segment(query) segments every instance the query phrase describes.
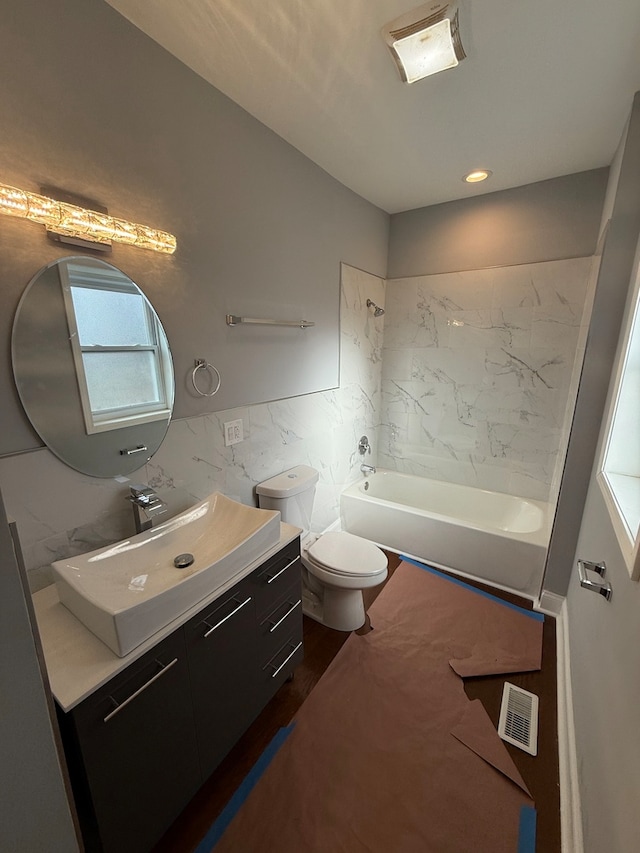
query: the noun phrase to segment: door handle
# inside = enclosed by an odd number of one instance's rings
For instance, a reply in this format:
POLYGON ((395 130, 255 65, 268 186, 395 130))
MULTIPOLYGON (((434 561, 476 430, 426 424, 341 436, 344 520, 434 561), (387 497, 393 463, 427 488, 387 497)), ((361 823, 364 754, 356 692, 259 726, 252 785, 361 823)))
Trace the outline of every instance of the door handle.
POLYGON ((606 565, 603 561, 596 563, 589 561, 579 559, 577 564, 580 586, 603 595, 610 602, 612 595, 612 588, 610 582, 601 583, 588 577, 587 572, 591 571, 597 574, 603 579, 606 572, 606 565))

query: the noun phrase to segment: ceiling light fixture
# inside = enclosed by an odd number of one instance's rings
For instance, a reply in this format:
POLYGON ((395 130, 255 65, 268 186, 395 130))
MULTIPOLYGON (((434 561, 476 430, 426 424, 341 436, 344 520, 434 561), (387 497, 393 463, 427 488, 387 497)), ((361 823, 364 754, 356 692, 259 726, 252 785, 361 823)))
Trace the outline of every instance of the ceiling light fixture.
POLYGON ((481 182, 489 178, 493 174, 492 171, 484 169, 477 169, 470 172, 463 176, 462 180, 468 183, 474 183, 481 182))
POLYGON ((98 211, 26 191, 0 183, 0 213, 29 220, 44 225, 51 236, 63 242, 69 242, 82 245, 84 241, 89 241, 93 248, 109 249, 113 241, 171 254, 176 250, 176 239, 172 234, 135 223, 109 216, 104 209, 98 211))
POLYGON ((410 83, 444 70, 457 66, 466 55, 460 39, 459 26, 459 12, 456 0, 449 2, 427 3, 387 24, 382 30, 382 34, 396 63, 402 79, 405 83, 410 83))

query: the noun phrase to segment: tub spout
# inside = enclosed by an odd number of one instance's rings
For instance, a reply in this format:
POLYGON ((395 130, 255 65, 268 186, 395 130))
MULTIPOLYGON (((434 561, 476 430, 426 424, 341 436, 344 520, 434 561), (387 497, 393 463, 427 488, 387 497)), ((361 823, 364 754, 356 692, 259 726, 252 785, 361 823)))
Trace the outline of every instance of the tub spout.
POLYGON ((366 476, 369 476, 376 473, 376 467, 362 463, 360 467, 361 472, 366 476))

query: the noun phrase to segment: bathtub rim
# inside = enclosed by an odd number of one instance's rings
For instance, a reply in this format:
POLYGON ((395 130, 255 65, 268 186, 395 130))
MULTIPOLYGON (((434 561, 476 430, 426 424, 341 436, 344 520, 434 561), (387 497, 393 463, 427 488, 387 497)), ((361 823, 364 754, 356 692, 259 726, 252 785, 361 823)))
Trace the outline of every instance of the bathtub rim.
POLYGON ((340 502, 344 496, 365 502, 371 502, 381 506, 389 506, 416 516, 426 516, 435 520, 480 532, 488 532, 494 535, 543 547, 548 549, 553 519, 552 504, 538 500, 463 484, 395 471, 391 469, 378 468, 375 473, 349 484, 340 494, 340 502), (509 531, 498 527, 489 527, 474 523, 457 519, 453 516, 441 514, 431 510, 424 510, 414 506, 363 493, 362 487, 365 482, 379 474, 385 474, 404 479, 424 480, 440 484, 456 486, 483 494, 502 495, 531 504, 541 510, 543 517, 543 524, 534 531, 522 532, 509 531))

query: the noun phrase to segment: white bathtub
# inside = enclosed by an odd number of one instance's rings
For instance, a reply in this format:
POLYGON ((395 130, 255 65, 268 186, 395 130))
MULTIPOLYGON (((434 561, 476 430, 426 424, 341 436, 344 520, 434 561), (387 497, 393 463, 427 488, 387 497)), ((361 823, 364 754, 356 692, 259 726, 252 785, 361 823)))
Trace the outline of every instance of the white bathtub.
POLYGON ((550 506, 545 503, 465 486, 388 471, 380 471, 347 488, 340 497, 342 529, 370 540, 391 550, 490 584, 535 599, 540 591, 550 531, 550 506))

